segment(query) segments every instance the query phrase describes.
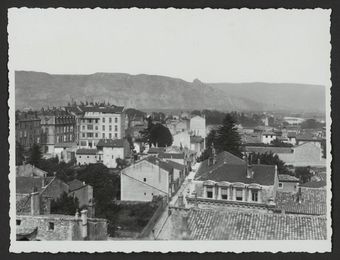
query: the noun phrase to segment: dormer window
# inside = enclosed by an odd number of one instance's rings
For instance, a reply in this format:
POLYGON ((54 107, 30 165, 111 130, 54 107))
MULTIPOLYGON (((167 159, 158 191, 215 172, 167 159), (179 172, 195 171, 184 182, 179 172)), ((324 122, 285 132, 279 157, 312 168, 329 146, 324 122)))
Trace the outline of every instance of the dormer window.
POLYGON ((208 198, 213 198, 213 188, 211 187, 207 187, 206 196, 208 198))
POLYGON ((239 188, 236 188, 236 200, 238 201, 242 201, 243 199, 243 189, 239 188))
POLYGON ((251 193, 252 197, 252 201, 257 202, 258 200, 258 191, 256 190, 252 190, 251 193))

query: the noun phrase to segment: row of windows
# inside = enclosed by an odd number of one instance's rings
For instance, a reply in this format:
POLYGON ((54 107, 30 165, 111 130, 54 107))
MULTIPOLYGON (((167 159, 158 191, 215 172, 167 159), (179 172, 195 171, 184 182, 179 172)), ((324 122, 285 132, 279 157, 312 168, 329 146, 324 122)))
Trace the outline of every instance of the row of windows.
MULTIPOLYGON (((243 201, 243 189, 238 189, 237 187, 236 191, 236 195, 235 200, 239 201, 243 201)), ((251 197, 252 201, 258 201, 258 191, 256 190, 252 190, 251 193, 251 197)), ((226 189, 221 189, 221 198, 225 200, 228 200, 228 190, 226 189)), ((207 192, 206 194, 207 198, 213 198, 213 191, 211 187, 207 187, 207 192)))
MULTIPOLYGON (((19 136, 20 138, 29 136, 30 135, 28 131, 27 133, 26 129, 25 131, 18 131, 19 136)), ((40 130, 39 129, 35 129, 33 132, 29 132, 34 135, 38 135, 40 134, 40 130)))
MULTIPOLYGON (((96 137, 94 138, 99 138, 99 134, 97 133, 82 133, 82 138, 91 138, 96 137)), ((109 139, 113 138, 112 137, 112 133, 109 133, 108 136, 109 139)), ((107 137, 106 136, 105 133, 102 133, 102 137, 103 139, 107 137)), ((114 137, 117 138, 118 138, 118 133, 114 133, 114 137)))
MULTIPOLYGON (((99 129, 98 126, 94 126, 93 128, 93 125, 87 125, 87 130, 93 130, 93 129, 97 130, 99 129)), ((118 125, 115 125, 114 127, 114 131, 118 131, 118 125)), ((82 130, 86 130, 86 126, 84 125, 82 125, 82 130)), ((105 125, 102 125, 102 131, 105 131, 105 125)), ((112 131, 112 125, 109 125, 109 131, 112 131)))
POLYGON ((62 127, 56 127, 56 132, 59 133, 73 132, 73 126, 62 126, 64 127, 60 126, 62 127))
POLYGON ((34 121, 32 122, 20 122, 18 125, 20 129, 31 129, 40 127, 40 121, 34 121))
POLYGON ((64 142, 68 142, 73 141, 73 135, 71 134, 66 134, 68 135, 63 135, 57 136, 57 142, 59 143, 64 142))
MULTIPOLYGON (((89 119, 81 119, 81 122, 84 123, 96 123, 96 125, 99 121, 99 119, 91 119, 87 118, 89 119)), ((117 117, 111 118, 112 117, 108 118, 108 122, 111 123, 114 121, 116 123, 118 123, 118 119, 117 117)), ((105 124, 106 119, 104 116, 102 119, 103 124, 104 122, 105 124)))
MULTIPOLYGON (((118 123, 118 119, 116 116, 114 119, 115 124, 116 123, 118 123)), ((109 117, 111 118, 107 118, 109 119, 109 123, 112 123, 112 119, 114 118, 109 117)), ((103 117, 102 120, 103 123, 105 123, 105 117, 103 117)))

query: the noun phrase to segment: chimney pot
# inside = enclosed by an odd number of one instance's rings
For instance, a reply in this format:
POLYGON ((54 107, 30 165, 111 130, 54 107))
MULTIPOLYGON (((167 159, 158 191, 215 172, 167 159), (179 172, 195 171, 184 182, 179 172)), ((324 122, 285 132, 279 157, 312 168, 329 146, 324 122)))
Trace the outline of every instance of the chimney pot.
POLYGON ((81 229, 82 237, 83 239, 87 238, 88 234, 87 221, 88 219, 87 214, 87 210, 85 209, 81 211, 81 229))
POLYGON ((39 192, 35 192, 31 193, 31 215, 40 215, 40 199, 39 192))

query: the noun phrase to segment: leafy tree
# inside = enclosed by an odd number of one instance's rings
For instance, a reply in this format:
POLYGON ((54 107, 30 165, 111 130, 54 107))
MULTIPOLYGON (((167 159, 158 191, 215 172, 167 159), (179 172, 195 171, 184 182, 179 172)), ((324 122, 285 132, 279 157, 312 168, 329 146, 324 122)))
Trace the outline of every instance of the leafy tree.
POLYGON ((118 174, 111 174, 106 166, 102 164, 91 164, 85 167, 84 167, 77 171, 76 177, 80 180, 85 182, 93 187, 93 192, 94 198, 96 205, 96 215, 101 216, 105 215, 105 211, 108 205, 112 204, 112 201, 120 196, 120 178, 118 174))
POLYGON ((30 148, 29 153, 28 163, 29 163, 37 167, 39 167, 40 163, 42 159, 42 154, 41 147, 37 144, 32 144, 34 145, 30 148))
POLYGON ((133 140, 132 139, 131 135, 128 134, 126 137, 126 139, 128 142, 131 150, 135 149, 134 148, 133 140))
POLYGON ((290 174, 290 173, 287 167, 283 161, 279 159, 278 155, 275 154, 275 155, 271 152, 269 153, 253 153, 250 155, 249 155, 251 163, 253 164, 257 164, 259 161, 261 164, 270 165, 277 165, 279 174, 290 174))
POLYGON ((173 141, 172 136, 169 129, 166 127, 160 124, 153 124, 151 117, 149 117, 148 120, 148 127, 145 129, 141 131, 142 138, 142 142, 143 141, 147 143, 151 146, 152 145, 156 146, 157 145, 160 147, 171 146, 173 141))
POLYGON ((321 128, 325 125, 319 122, 314 119, 308 119, 304 121, 301 124, 301 128, 304 129, 316 129, 321 128))
POLYGON ((24 161, 25 157, 24 159, 24 149, 22 145, 18 142, 16 142, 16 165, 22 165, 24 161))
POLYGON ((232 115, 228 114, 227 114, 224 119, 222 123, 222 126, 219 127, 216 132, 216 136, 214 141, 214 145, 217 152, 226 151, 227 151, 235 155, 240 157, 242 156, 241 145, 241 139, 236 127, 236 121, 232 115))
POLYGON ((74 215, 79 208, 79 203, 78 198, 74 198, 70 196, 69 197, 65 191, 58 199, 54 200, 51 201, 51 213, 53 214, 57 214, 74 215))
POLYGON ((300 183, 302 184, 310 181, 313 174, 312 173, 310 169, 310 167, 296 167, 295 170, 295 176, 300 179, 300 183))
POLYGON ((202 115, 201 111, 197 110, 193 110, 191 113, 192 116, 197 116, 195 115, 201 116, 202 115))
POLYGON ((125 159, 118 158, 116 159, 117 167, 118 169, 122 169, 126 167, 127 167, 128 163, 125 159))

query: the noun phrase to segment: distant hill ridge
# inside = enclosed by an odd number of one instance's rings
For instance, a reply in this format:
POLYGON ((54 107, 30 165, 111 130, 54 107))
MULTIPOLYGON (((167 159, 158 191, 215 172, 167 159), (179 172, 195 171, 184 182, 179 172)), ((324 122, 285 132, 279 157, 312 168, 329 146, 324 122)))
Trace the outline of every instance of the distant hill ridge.
POLYGON ((274 110, 304 111, 302 110, 324 112, 324 87, 320 86, 295 84, 247 83, 236 84, 232 83, 203 83, 197 79, 192 82, 188 82, 181 79, 163 76, 142 74, 136 75, 121 73, 96 73, 88 75, 78 75, 50 74, 42 72, 26 71, 15 71, 15 80, 16 108, 20 109, 29 106, 35 109, 48 106, 61 106, 72 100, 79 101, 89 100, 100 101, 108 101, 114 104, 132 108, 143 109, 205 109, 255 111, 274 110))

